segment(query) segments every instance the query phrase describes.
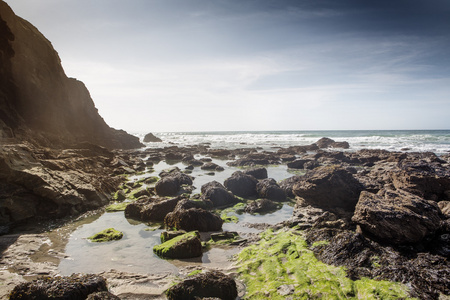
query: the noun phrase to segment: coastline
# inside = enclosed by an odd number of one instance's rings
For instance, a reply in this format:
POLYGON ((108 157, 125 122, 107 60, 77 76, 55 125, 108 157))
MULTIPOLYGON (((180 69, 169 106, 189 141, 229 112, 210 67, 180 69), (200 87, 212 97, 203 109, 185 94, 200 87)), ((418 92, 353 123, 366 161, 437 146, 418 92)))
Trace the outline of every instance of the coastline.
MULTIPOLYGON (((351 221, 352 213, 345 211, 347 206, 343 204, 344 211, 331 209, 326 203, 310 204, 301 197, 301 185, 295 188, 295 183, 300 183, 304 180, 313 180, 314 172, 337 172, 335 176, 343 176, 352 182, 356 179, 371 194, 388 188, 399 191, 408 190, 408 193, 424 193, 424 199, 443 202, 448 201, 444 186, 442 191, 430 190, 407 181, 413 174, 425 176, 423 180, 428 180, 430 169, 439 174, 441 184, 450 182, 450 176, 444 170, 449 166, 449 155, 438 157, 430 153, 391 152, 380 150, 364 150, 348 152, 341 148, 329 148, 335 142, 324 140, 327 144, 321 150, 317 145, 323 144, 317 142, 315 150, 302 146, 272 149, 272 153, 259 149, 248 149, 220 150, 201 145, 188 147, 148 148, 135 151, 116 152, 130 167, 120 166, 122 171, 127 170, 130 177, 144 170, 144 176, 153 176, 154 169, 158 162, 170 162, 170 166, 187 166, 183 172, 189 173, 189 165, 202 158, 212 158, 212 162, 226 161, 225 168, 231 168, 235 165, 245 171, 250 168, 263 165, 271 172, 270 165, 280 158, 278 164, 298 168, 301 161, 302 176, 292 175, 293 182, 286 182, 285 188, 294 192, 296 206, 291 220, 282 220, 276 225, 254 224, 264 229, 271 228, 275 230, 299 226, 313 236, 319 237, 328 231, 334 234, 322 236, 332 244, 334 235, 345 234, 352 240, 357 231, 355 222, 351 221), (141 165, 148 165, 143 170, 141 165), (423 173, 414 173, 418 170, 423 173)), ((35 276, 55 276, 61 273, 58 269, 59 261, 68 257, 64 249, 69 235, 76 227, 57 227, 55 231, 33 234, 2 236, 11 244, 2 256, 2 278, 6 281, 1 289, 3 300, 14 284, 21 280, 37 278, 35 276)), ((136 295, 142 293, 164 298, 163 293, 177 277, 183 278, 194 270, 205 270, 210 269, 199 264, 181 267, 179 274, 138 274, 120 271, 105 271, 98 273, 106 278, 110 284, 110 290, 127 299, 135 299, 136 295)), ((421 279, 421 272, 434 272, 433 266, 428 264, 426 258, 429 254, 435 262, 439 261, 439 272, 449 272, 448 262, 442 261, 433 251, 444 251, 438 241, 447 232, 443 229, 433 229, 433 246, 428 246, 428 236, 426 242, 412 243, 406 242, 409 255, 419 252, 423 270, 412 269, 407 272, 416 272, 421 279)), ((392 252, 396 258, 392 261, 376 262, 383 268, 388 268, 390 264, 404 263, 404 256, 395 244, 392 252)), ((378 243, 379 237, 372 241, 372 235, 363 231, 364 240, 375 244, 380 250, 389 249, 378 243)), ((200 167, 193 167, 204 180, 209 181, 214 180, 214 175, 206 175, 207 170, 201 171, 200 167)), ((215 266, 213 269, 232 274, 238 280, 236 269, 225 269, 215 266)), ((324 244, 321 252, 315 253, 325 253, 333 250, 324 244)), ((338 197, 341 191, 326 191, 338 197)), ((251 245, 259 239, 254 238, 244 246, 251 245)), ((376 274, 380 270, 372 266, 370 270, 376 274)), ((314 244, 318 240, 312 239, 308 243, 314 244)), ((357 266, 353 266, 355 272, 360 272, 357 266)), ((347 250, 340 250, 340 254, 345 254, 347 250)), ((256 202, 251 198, 247 204, 256 202)), ((351 241, 344 240, 342 246, 351 241)), ((422 287, 417 287, 418 291, 423 292, 422 287)), ((405 199, 415 198, 407 195, 405 199)), ((213 171, 218 174, 224 171, 213 171)), ((310 248, 316 251, 320 248, 310 248)), ((341 146, 346 144, 335 144, 341 146)))
MULTIPOLYGON (((415 152, 433 152, 440 155, 450 152, 450 130, 348 130, 344 131, 338 130, 326 130, 324 131, 230 131, 210 132, 206 131, 202 132, 168 132, 154 133, 164 141, 161 143, 144 143, 146 147, 155 147, 175 145, 182 147, 203 143, 208 143, 211 148, 222 148, 231 149, 255 147, 260 147, 265 150, 272 151, 277 147, 281 147, 298 146, 311 144, 323 137, 328 137, 336 141, 348 141, 351 148, 344 151, 356 151, 364 149, 382 149, 390 151, 415 152)), ((144 133, 134 132, 143 142, 144 133)))

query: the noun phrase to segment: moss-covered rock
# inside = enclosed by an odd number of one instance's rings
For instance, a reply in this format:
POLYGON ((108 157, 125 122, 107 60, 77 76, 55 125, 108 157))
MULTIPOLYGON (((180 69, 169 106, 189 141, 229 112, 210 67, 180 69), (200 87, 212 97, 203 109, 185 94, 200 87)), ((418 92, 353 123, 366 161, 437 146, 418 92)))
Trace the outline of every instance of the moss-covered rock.
POLYGON ((237 216, 229 215, 225 212, 222 212, 220 216, 224 223, 238 223, 239 220, 237 216))
POLYGON ((238 272, 246 284, 247 290, 246 299, 285 299, 289 297, 293 299, 407 299, 409 290, 406 286, 397 283, 386 281, 381 281, 364 278, 354 281, 348 278, 344 268, 327 265, 317 260, 312 251, 308 247, 300 231, 286 229, 275 232, 270 230, 263 233, 261 240, 256 244, 246 248, 238 255, 238 262, 240 266, 238 272))
POLYGON ((198 232, 192 231, 176 237, 165 242, 159 245, 154 246, 153 249, 154 253, 163 258, 170 258, 177 259, 198 257, 202 255, 202 245, 199 236, 198 232))
POLYGON ((115 228, 109 228, 100 232, 89 237, 87 238, 93 242, 106 242, 110 241, 119 240, 123 237, 123 233, 114 229, 115 228))
POLYGON ((186 234, 186 231, 162 231, 160 237, 161 243, 164 243, 176 237, 181 235, 186 234))

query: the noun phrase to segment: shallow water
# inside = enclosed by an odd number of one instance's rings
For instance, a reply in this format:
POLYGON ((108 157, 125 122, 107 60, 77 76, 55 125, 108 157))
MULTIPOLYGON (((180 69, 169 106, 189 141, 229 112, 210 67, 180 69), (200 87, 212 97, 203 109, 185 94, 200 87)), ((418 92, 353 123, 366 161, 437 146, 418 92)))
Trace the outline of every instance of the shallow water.
MULTIPOLYGON (((59 268, 62 275, 69 275, 76 272, 95 273, 114 269, 121 271, 153 274, 164 273, 178 273, 181 267, 201 265, 205 267, 215 267, 226 268, 231 265, 230 257, 239 251, 238 247, 223 246, 211 248, 200 258, 181 260, 165 260, 160 258, 153 253, 153 246, 160 244, 160 235, 163 229, 153 229, 160 224, 146 224, 124 218, 124 212, 115 212, 113 213, 101 213, 87 218, 79 222, 78 227, 70 235, 65 251, 68 257, 61 260, 59 268), (118 241, 102 243, 94 243, 86 238, 109 227, 112 227, 124 233, 124 237, 118 241)), ((239 223, 226 223, 222 226, 224 231, 238 231, 243 239, 249 234, 259 233, 260 230, 246 226, 248 224, 260 223, 273 224, 289 219, 292 215, 293 207, 285 204, 279 211, 264 215, 256 215, 231 213, 228 215, 237 215, 239 223)), ((234 172, 242 169, 225 165, 227 160, 213 159, 213 162, 224 167, 225 171, 217 172, 212 176, 205 174, 209 172, 196 167, 190 175, 194 177, 195 193, 200 193, 200 189, 203 184, 215 180, 221 183, 234 172)), ((186 166, 182 163, 168 164, 164 161, 154 165, 154 172, 130 177, 130 180, 137 180, 150 176, 155 176, 165 169, 177 167, 183 170, 186 166)), ((293 176, 285 165, 267 167, 269 178, 273 178, 278 181, 293 176)))
MULTIPOLYGON (((193 266, 201 264, 206 267, 218 267, 225 268, 231 265, 230 257, 238 252, 238 248, 226 246, 214 247, 208 251, 200 258, 181 260, 165 260, 160 258, 153 253, 153 246, 160 244, 160 235, 163 230, 159 229, 153 230, 155 224, 146 224, 126 219, 123 212, 116 212, 112 213, 104 213, 88 220, 89 221, 79 227, 71 234, 65 250, 68 257, 61 260, 59 268, 62 275, 68 275, 79 272, 88 273, 95 273, 112 269, 122 271, 153 274, 162 273, 179 273, 179 267, 193 266), (103 243, 94 243, 86 238, 102 230, 111 227, 123 232, 124 236, 121 240, 103 243)), ((247 223, 261 223, 274 224, 291 217, 293 208, 285 204, 281 209, 273 213, 264 215, 236 214, 239 219, 239 223, 226 223, 222 226, 224 231, 237 231, 241 233, 241 237, 245 238, 247 234, 261 232, 257 229, 246 227, 247 223)))

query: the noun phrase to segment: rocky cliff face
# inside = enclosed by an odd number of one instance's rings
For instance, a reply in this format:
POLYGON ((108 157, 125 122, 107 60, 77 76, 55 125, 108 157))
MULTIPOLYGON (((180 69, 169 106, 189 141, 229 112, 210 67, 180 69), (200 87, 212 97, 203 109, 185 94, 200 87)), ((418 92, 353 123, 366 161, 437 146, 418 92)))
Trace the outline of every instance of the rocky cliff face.
POLYGON ((77 80, 66 76, 60 62, 60 58, 50 43, 35 27, 25 20, 15 15, 6 3, 0 0, 0 138, 3 142, 12 141, 28 141, 39 145, 57 147, 65 147, 81 141, 85 141, 103 146, 111 149, 118 148, 136 148, 141 146, 139 139, 122 131, 113 129, 108 126, 98 113, 88 91, 83 83, 77 80))

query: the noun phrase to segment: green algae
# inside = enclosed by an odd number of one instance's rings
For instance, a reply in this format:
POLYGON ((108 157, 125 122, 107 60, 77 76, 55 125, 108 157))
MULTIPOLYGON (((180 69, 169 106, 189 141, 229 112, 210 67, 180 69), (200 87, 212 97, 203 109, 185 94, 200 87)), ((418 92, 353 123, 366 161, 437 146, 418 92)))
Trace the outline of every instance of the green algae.
POLYGON ((329 242, 325 240, 320 240, 322 241, 317 241, 312 244, 311 246, 312 248, 317 247, 324 246, 329 244, 329 242))
POLYGON ((269 230, 263 233, 260 241, 256 244, 246 248, 237 256, 240 278, 246 283, 247 291, 244 299, 284 299, 288 298, 297 299, 408 299, 408 288, 402 284, 386 281, 381 281, 365 278, 354 281, 348 278, 344 268, 328 265, 318 261, 308 246, 300 231, 285 229, 275 232, 269 230), (291 288, 286 292, 286 286, 291 288))
POLYGON ((182 230, 178 231, 165 231, 161 232, 160 237, 161 244, 162 243, 164 243, 178 236, 186 234, 186 231, 182 230))
POLYGON ((114 203, 106 207, 106 212, 113 212, 124 211, 128 205, 130 203, 123 202, 121 203, 114 203))
POLYGON ((109 228, 100 232, 89 237, 87 238, 93 242, 106 242, 110 241, 119 240, 123 237, 123 233, 114 229, 115 228, 109 228))
POLYGON ((241 202, 240 202, 231 207, 226 208, 221 210, 217 210, 221 217, 225 224, 226 223, 238 223, 239 219, 237 216, 230 214, 239 214, 243 213, 246 206, 246 204, 241 202))
POLYGON ((186 276, 188 277, 192 276, 202 273, 202 270, 195 270, 193 271, 186 276))
POLYGON ((123 190, 119 190, 117 191, 113 194, 112 199, 116 201, 122 201, 126 199, 126 195, 125 197, 126 192, 123 190))
POLYGON ((178 258, 185 258, 181 256, 188 253, 176 253, 177 250, 175 250, 177 245, 182 243, 188 240, 195 239, 199 239, 199 235, 198 231, 192 231, 175 237, 159 245, 154 246, 153 248, 153 252, 157 255, 163 258, 172 258, 178 256, 180 257, 178 258))
POLYGON ((234 216, 231 216, 226 213, 227 212, 222 212, 222 214, 220 216, 224 223, 238 223, 239 220, 238 217, 234 216))

